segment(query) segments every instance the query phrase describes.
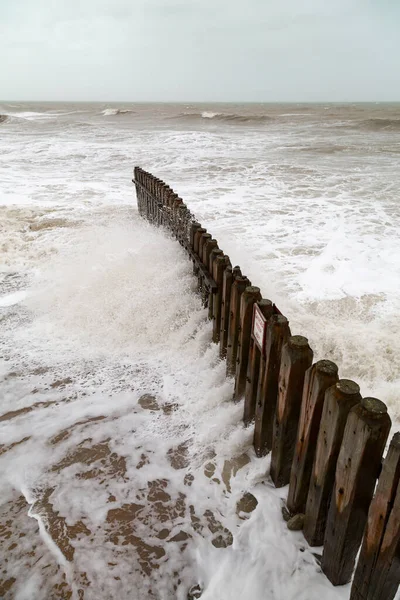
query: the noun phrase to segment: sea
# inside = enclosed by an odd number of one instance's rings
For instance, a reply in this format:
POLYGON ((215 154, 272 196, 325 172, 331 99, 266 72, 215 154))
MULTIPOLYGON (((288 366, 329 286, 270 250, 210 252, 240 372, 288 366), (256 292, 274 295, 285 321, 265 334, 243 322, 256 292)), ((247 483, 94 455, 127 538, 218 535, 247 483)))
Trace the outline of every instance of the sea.
POLYGON ((35 103, 0 102, 0 547, 0 598, 22 600, 77 599, 238 600, 348 600, 351 586, 333 587, 319 570, 321 548, 309 548, 300 532, 288 532, 280 511, 288 489, 276 490, 269 477, 269 457, 256 458, 252 448, 252 428, 242 427, 243 404, 232 402, 233 384, 211 338, 211 324, 197 294, 191 266, 183 250, 168 232, 139 218, 132 179, 136 164, 170 184, 244 274, 288 317, 292 333, 307 336, 316 360, 329 358, 338 364, 340 377, 356 380, 364 396, 374 396, 386 402, 393 423, 392 434, 400 428, 400 347, 400 104, 185 104, 35 103))

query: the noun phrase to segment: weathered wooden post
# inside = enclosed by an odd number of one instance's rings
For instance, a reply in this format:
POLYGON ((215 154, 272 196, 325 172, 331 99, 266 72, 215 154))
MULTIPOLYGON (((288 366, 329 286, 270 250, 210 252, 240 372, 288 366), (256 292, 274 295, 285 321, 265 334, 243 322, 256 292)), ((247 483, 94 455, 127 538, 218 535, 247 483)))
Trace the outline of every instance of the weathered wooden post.
POLYGON ((244 414, 243 419, 246 426, 254 419, 260 370, 260 361, 265 352, 265 338, 266 324, 273 313, 273 303, 267 299, 262 299, 254 305, 253 320, 253 330, 250 342, 249 359, 246 381, 244 408, 244 414))
MULTIPOLYGON (((197 228, 194 234, 194 240, 193 251, 198 258, 199 254, 199 245, 201 237, 205 232, 206 234, 206 229, 202 227, 198 228, 197 228)), ((193 273, 194 275, 198 275, 198 268, 196 264, 196 262, 194 262, 193 267, 193 273)))
POLYGON ((400 433, 396 433, 392 438, 375 493, 370 506, 361 550, 352 585, 350 600, 394 600, 400 581, 400 566, 399 562, 400 548, 400 433))
POLYGON ((201 229, 201 224, 197 222, 193 222, 191 225, 190 238, 190 246, 193 252, 196 252, 194 244, 195 235, 198 230, 201 229))
POLYGON ((281 360, 282 347, 290 335, 289 321, 283 315, 277 314, 273 314, 267 324, 265 350, 266 358, 261 380, 259 380, 255 417, 254 440, 254 446, 257 456, 264 456, 272 447, 273 422, 277 401, 279 372, 281 360))
MULTIPOLYGON (((223 251, 216 245, 211 251, 209 256, 207 268, 211 276, 215 281, 214 270, 214 263, 216 260, 217 256, 223 256, 223 251)), ((214 311, 214 307, 215 297, 217 292, 213 293, 210 289, 208 304, 208 316, 209 320, 213 320, 214 311)), ((221 291, 222 289, 222 281, 221 283, 221 291)), ((224 275, 221 273, 221 277, 224 275)))
POLYGON ((365 398, 351 410, 349 414, 337 463, 334 488, 327 519, 321 568, 333 585, 343 585, 350 581, 367 518, 369 507, 380 468, 382 455, 391 425, 391 421, 384 403, 374 398, 365 398))
POLYGON ((226 368, 227 376, 235 376, 239 333, 240 315, 240 303, 241 297, 245 289, 249 284, 247 278, 243 277, 236 277, 233 282, 231 292, 229 321, 227 347, 226 368))
POLYGON ((203 249, 202 261, 205 267, 210 273, 211 277, 213 272, 209 270, 210 258, 212 251, 218 247, 218 243, 216 239, 211 238, 204 244, 203 249))
MULTIPOLYGON (((201 263, 202 261, 203 253, 203 249, 205 245, 212 237, 210 233, 205 232, 201 234, 199 241, 198 255, 201 263)), ((205 303, 205 292, 206 288, 204 280, 203 271, 199 269, 198 276, 198 290, 201 295, 203 303, 205 303)))
POLYGON ((261 300, 260 288, 254 286, 250 286, 245 288, 244 292, 241 297, 240 304, 240 318, 238 344, 235 381, 234 397, 237 401, 244 396, 246 384, 247 370, 249 358, 250 342, 252 329, 253 311, 253 307, 256 302, 261 300))
POLYGON ((219 343, 220 337, 222 303, 223 282, 225 270, 230 266, 229 256, 221 254, 217 254, 213 262, 213 278, 217 285, 217 291, 213 298, 212 303, 213 334, 213 343, 219 343))
POLYGON ((293 461, 291 471, 287 504, 289 510, 292 514, 304 513, 305 509, 317 441, 325 394, 326 390, 338 381, 338 368, 336 364, 327 360, 321 360, 314 364, 306 373, 304 384, 299 424, 293 461))
POLYGON ((240 268, 237 266, 232 269, 232 267, 228 265, 224 272, 223 279, 223 287, 221 307, 220 345, 220 357, 225 358, 227 353, 228 333, 229 328, 230 308, 231 290, 233 282, 236 277, 241 276, 240 268))
POLYGON ((304 382, 306 372, 311 366, 313 358, 313 352, 308 343, 307 338, 300 336, 291 336, 283 346, 278 385, 278 397, 274 420, 270 475, 277 488, 285 486, 289 483, 299 420, 304 382))
POLYGON ((319 546, 323 544, 327 515, 335 478, 336 465, 348 415, 353 406, 361 401, 360 387, 354 382, 346 379, 341 379, 326 391, 325 396, 309 490, 307 499, 303 534, 311 546, 319 546))

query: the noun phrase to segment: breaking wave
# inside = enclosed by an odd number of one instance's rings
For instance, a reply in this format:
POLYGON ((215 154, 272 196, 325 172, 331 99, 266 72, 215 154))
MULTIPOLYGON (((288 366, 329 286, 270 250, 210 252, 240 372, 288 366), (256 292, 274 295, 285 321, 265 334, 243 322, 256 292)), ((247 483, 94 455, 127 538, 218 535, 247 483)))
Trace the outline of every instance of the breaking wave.
POLYGON ((131 113, 132 114, 136 113, 135 112, 135 111, 128 109, 109 108, 104 110, 103 109, 102 114, 105 116, 113 116, 131 113))
POLYGON ((7 115, 0 114, 0 123, 2 123, 6 121, 8 117, 7 115))
POLYGON ((214 120, 220 122, 245 123, 261 123, 271 121, 274 119, 267 115, 250 115, 231 113, 220 113, 208 111, 204 111, 200 113, 183 113, 177 116, 178 119, 193 122, 205 119, 208 120, 214 120))

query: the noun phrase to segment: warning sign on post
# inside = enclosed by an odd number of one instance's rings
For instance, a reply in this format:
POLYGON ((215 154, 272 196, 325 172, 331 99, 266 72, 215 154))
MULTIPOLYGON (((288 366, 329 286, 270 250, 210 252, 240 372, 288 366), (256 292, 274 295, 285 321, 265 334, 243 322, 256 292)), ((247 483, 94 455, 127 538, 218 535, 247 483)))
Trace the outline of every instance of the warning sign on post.
POLYGON ((254 304, 253 321, 253 335, 257 344, 259 348, 263 353, 264 350, 265 339, 266 325, 266 320, 257 304, 254 304))

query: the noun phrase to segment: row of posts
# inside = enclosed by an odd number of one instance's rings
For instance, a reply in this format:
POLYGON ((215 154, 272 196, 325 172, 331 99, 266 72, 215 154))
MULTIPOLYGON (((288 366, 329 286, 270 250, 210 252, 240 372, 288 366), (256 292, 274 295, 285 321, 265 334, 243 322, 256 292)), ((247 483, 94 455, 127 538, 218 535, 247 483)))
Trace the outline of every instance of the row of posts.
POLYGON ((254 450, 259 457, 271 453, 270 477, 276 487, 288 486, 288 496, 282 514, 292 527, 301 528, 310 546, 324 546, 320 566, 333 585, 346 584, 352 579, 358 551, 361 547, 351 589, 351 600, 393 600, 400 582, 400 433, 394 435, 383 463, 382 458, 391 425, 386 405, 378 399, 361 397, 359 386, 354 381, 339 378, 337 365, 329 360, 313 361, 313 352, 304 336, 292 335, 288 321, 270 300, 262 298, 261 293, 219 247, 218 242, 195 219, 181 199, 162 181, 136 166, 134 182, 136 186, 139 214, 155 224, 166 226, 186 249, 193 263, 193 271, 198 281, 198 288, 213 324, 213 341, 219 345, 220 357, 226 359, 227 375, 235 378, 234 401, 244 400, 243 420, 246 426, 254 425, 254 450), (254 324, 256 312, 262 335, 255 336, 254 324))

